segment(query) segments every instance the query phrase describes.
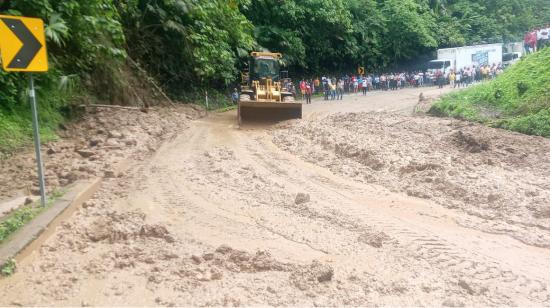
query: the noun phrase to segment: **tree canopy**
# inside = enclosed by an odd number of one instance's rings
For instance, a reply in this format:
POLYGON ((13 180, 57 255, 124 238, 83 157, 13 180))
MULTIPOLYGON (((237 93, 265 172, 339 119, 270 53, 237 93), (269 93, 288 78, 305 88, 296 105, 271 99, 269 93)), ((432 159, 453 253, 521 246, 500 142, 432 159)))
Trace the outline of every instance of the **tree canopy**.
MULTIPOLYGON (((489 42, 519 41, 524 32, 533 26, 550 21, 550 11, 546 0, 268 0, 90 0, 5 0, 0 2, 0 9, 3 14, 34 16, 45 19, 49 51, 54 76, 74 76, 82 84, 93 84, 100 79, 111 81, 113 72, 122 65, 128 56, 140 63, 163 87, 173 94, 181 89, 204 88, 223 88, 237 80, 239 71, 251 50, 268 50, 284 53, 284 61, 296 75, 306 75, 354 70, 359 64, 371 69, 384 69, 432 52, 437 48, 489 42)), ((4 74, 2 88, 10 85, 4 74)), ((7 93, 13 89, 0 90, 7 93)))

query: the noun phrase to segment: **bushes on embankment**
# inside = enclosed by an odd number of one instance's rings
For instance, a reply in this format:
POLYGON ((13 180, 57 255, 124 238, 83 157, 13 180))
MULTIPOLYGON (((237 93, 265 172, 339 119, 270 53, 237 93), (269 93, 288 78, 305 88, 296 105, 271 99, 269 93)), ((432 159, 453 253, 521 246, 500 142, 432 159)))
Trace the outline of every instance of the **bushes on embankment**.
POLYGON ((521 60, 495 79, 461 91, 451 93, 445 96, 430 109, 429 113, 439 116, 448 116, 483 123, 493 127, 499 127, 527 134, 550 137, 550 48, 546 48, 521 60))

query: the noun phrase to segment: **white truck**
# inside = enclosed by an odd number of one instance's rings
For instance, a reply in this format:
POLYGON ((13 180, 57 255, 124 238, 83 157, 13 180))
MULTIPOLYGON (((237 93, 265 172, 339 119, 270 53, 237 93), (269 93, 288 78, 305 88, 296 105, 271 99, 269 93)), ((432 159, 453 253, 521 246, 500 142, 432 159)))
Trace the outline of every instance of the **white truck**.
POLYGON ((523 42, 511 42, 513 43, 508 43, 504 45, 503 50, 503 52, 504 50, 502 63, 504 67, 507 67, 515 63, 520 60, 523 56, 524 51, 524 47, 523 42))
POLYGON ((437 50, 437 60, 433 60, 428 63, 428 71, 433 74, 438 70, 442 71, 447 76, 451 70, 455 71, 467 67, 489 65, 498 64, 502 62, 503 50, 503 44, 499 43, 497 44, 492 44, 468 46, 442 49, 437 50))

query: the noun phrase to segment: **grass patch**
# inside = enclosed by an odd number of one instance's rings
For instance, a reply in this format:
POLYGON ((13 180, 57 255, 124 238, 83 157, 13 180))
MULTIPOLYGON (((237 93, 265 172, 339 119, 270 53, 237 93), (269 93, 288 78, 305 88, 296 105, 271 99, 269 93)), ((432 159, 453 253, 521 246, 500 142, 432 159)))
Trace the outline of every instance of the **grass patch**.
POLYGON ((10 276, 15 272, 16 268, 16 263, 14 259, 10 259, 4 264, 0 267, 0 274, 3 276, 10 276))
MULTIPOLYGON (((208 90, 208 106, 207 110, 216 111, 226 108, 230 110, 233 105, 230 94, 222 92, 212 89, 208 90)), ((175 93, 172 95, 178 99, 176 100, 188 103, 193 103, 202 106, 206 108, 206 102, 205 91, 198 89, 188 91, 179 93, 175 93)))
MULTIPOLYGON (((32 121, 30 115, 30 104, 27 111, 21 109, 9 112, 0 109, 0 152, 6 153, 10 153, 22 147, 32 145, 33 140, 32 125, 32 121)), ((40 114, 39 119, 41 142, 45 143, 57 139, 55 132, 55 128, 62 122, 62 119, 56 115, 46 111, 41 111, 40 114)))
POLYGON ((14 211, 8 216, 0 222, 0 244, 4 243, 9 237, 15 233, 24 226, 48 208, 58 199, 63 195, 63 191, 56 191, 51 194, 48 198, 47 202, 46 207, 42 207, 39 201, 26 205, 14 211))
POLYGON ((219 113, 228 112, 226 111, 234 110, 238 108, 238 105, 231 105, 229 106, 220 108, 214 111, 219 113))
POLYGON ((545 48, 537 53, 527 56, 494 80, 482 83, 473 87, 446 95, 430 108, 429 114, 439 116, 448 116, 481 123, 494 127, 498 127, 532 135, 550 137, 550 48, 545 48))
MULTIPOLYGON (((0 154, 8 155, 24 147, 32 145, 33 137, 31 107, 28 96, 28 75, 21 74, 0 72, 0 154)), ((67 82, 65 76, 61 76, 53 69, 49 74, 35 74, 35 83, 37 94, 37 104, 41 139, 44 143, 57 139, 55 132, 58 128, 71 114, 69 103, 79 92, 78 80, 67 82)))

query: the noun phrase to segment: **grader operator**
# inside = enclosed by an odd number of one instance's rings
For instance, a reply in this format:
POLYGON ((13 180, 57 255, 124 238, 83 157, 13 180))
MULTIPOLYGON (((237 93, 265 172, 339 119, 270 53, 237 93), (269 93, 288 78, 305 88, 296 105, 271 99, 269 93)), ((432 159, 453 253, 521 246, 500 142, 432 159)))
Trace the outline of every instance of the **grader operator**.
POLYGON ((238 120, 240 125, 244 121, 264 121, 293 119, 302 118, 302 104, 295 102, 294 96, 286 86, 291 82, 288 76, 281 76, 280 64, 279 60, 283 57, 280 53, 260 52, 252 52, 251 55, 248 70, 242 73, 242 78, 241 91, 238 106, 238 120))

